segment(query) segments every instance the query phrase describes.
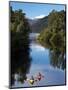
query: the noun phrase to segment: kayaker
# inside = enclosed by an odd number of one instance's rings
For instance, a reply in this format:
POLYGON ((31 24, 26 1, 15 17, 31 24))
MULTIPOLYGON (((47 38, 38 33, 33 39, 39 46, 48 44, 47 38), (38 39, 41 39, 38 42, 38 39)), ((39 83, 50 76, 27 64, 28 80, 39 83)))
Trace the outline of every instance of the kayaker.
POLYGON ((29 82, 32 86, 34 83, 34 77, 32 75, 30 80, 29 78, 29 82))
POLYGON ((39 81, 44 77, 39 71, 37 78, 39 81))

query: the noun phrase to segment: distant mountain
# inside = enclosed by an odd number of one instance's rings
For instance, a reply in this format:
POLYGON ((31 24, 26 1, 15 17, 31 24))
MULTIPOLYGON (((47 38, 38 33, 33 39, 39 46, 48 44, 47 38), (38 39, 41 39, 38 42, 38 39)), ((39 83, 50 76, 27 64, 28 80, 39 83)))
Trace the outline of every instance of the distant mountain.
POLYGON ((48 16, 45 17, 40 19, 28 19, 29 24, 30 24, 31 31, 35 33, 39 33, 40 32, 45 28, 48 26, 48 16))
POLYGON ((38 20, 39 19, 28 19, 28 21, 31 26, 35 24, 38 20))

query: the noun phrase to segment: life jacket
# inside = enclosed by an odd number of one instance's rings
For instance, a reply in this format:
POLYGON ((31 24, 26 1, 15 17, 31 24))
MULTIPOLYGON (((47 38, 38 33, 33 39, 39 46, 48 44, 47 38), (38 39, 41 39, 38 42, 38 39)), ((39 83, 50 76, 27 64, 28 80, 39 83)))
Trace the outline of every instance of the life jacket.
POLYGON ((40 81, 41 80, 41 76, 38 76, 38 80, 40 81))
POLYGON ((39 74, 37 78, 38 78, 39 81, 43 78, 45 77, 43 76, 40 74, 39 74))

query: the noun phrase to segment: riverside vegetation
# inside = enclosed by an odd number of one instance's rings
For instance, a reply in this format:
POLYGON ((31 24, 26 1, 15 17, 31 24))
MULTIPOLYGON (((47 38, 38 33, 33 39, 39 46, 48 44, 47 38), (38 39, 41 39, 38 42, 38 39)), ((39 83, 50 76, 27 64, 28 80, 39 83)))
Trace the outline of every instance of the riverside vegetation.
POLYGON ((30 42, 29 35, 31 31, 34 32, 39 32, 40 35, 38 36, 36 41, 46 48, 50 49, 49 50, 50 55, 51 59, 50 58, 50 63, 52 66, 60 68, 64 70, 66 67, 66 12, 63 10, 58 12, 58 11, 53 10, 53 11, 49 13, 50 14, 42 19, 36 21, 38 22, 35 21, 34 26, 31 26, 28 19, 25 17, 25 13, 22 13, 24 12, 20 9, 14 11, 11 6, 10 8, 10 29, 11 41, 11 45, 10 43, 11 47, 11 77, 10 77, 11 79, 10 84, 13 85, 14 83, 14 74, 16 73, 20 74, 21 78, 20 77, 20 81, 24 83, 24 80, 26 80, 26 74, 29 73, 30 68, 32 59, 31 60, 30 53, 30 46, 29 48, 30 42))

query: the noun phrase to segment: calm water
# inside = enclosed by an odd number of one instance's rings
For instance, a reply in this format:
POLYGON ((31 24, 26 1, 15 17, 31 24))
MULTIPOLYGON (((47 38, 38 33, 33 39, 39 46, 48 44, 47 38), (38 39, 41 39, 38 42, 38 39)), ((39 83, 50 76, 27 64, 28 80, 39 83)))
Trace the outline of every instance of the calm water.
MULTIPOLYGON (((32 78, 30 77, 32 76, 36 77, 37 76, 39 72, 45 77, 43 78, 39 81, 35 82, 32 86, 28 81, 26 81, 23 83, 19 82, 21 81, 16 80, 14 85, 12 86, 15 87, 24 87, 37 86, 41 86, 54 85, 58 85, 65 84, 65 70, 63 70, 59 68, 56 67, 55 69, 50 63, 50 56, 49 49, 44 48, 44 47, 39 44, 35 42, 31 42, 30 47, 31 51, 30 49, 30 55, 32 58, 32 60, 29 72, 27 75, 28 79, 32 78)), ((14 76, 17 78, 18 76, 19 75, 14 76)))

